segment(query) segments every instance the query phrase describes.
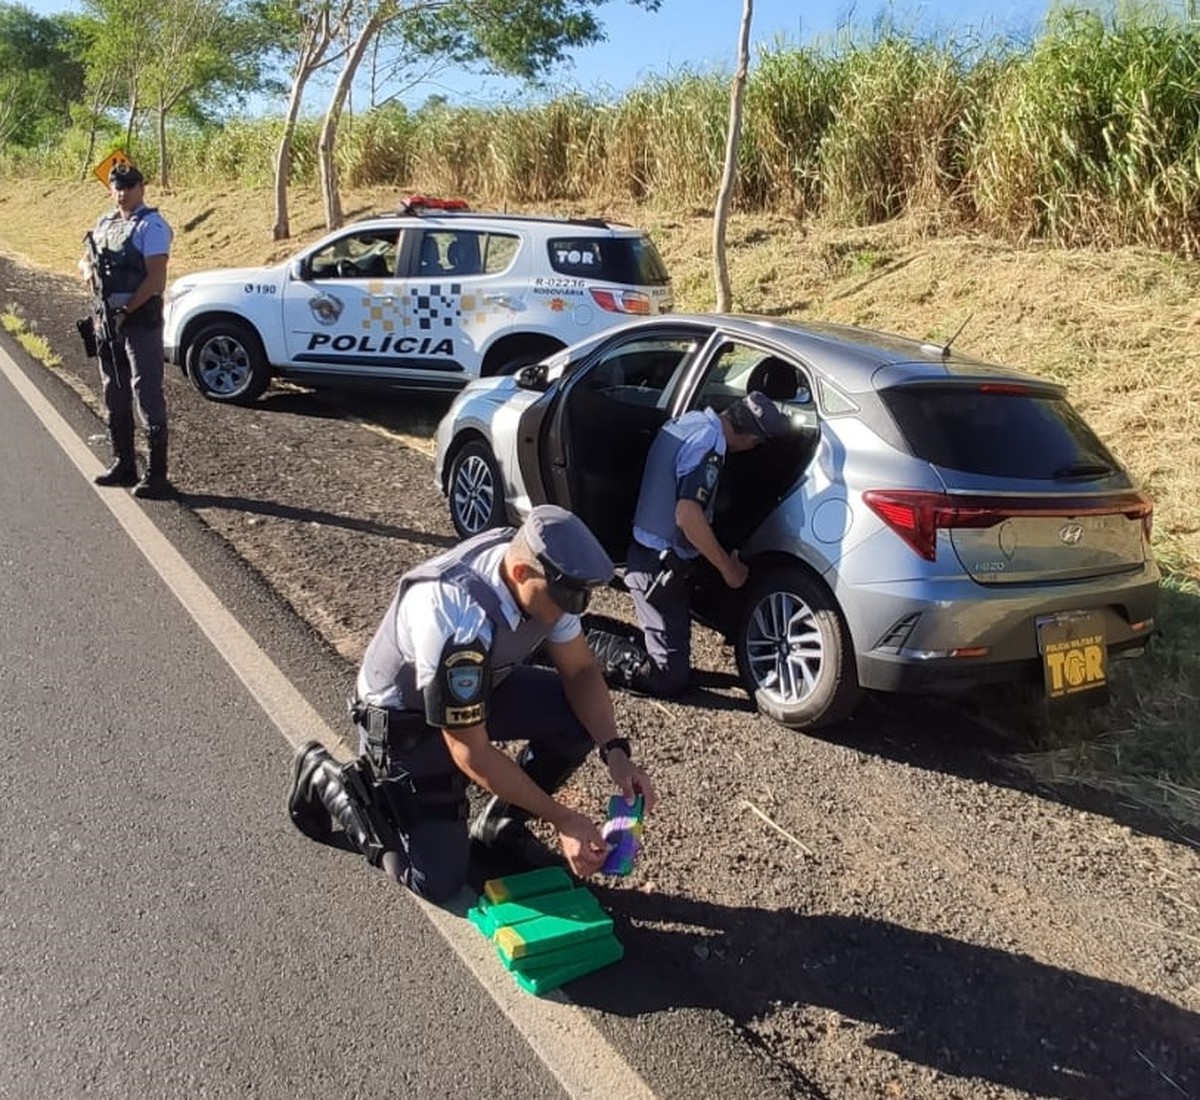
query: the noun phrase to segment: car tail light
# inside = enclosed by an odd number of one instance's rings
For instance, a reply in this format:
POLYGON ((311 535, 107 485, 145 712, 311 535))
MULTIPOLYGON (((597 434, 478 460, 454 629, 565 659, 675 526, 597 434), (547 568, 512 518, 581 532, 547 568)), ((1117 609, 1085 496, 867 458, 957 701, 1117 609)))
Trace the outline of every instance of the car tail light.
POLYGON ((597 289, 592 288, 590 292, 594 300, 603 310, 610 312, 643 315, 648 315, 653 311, 650 297, 639 292, 629 291, 617 291, 597 289))
POLYGON ((1134 492, 1105 497, 1049 498, 966 496, 915 490, 867 490, 862 498, 889 527, 899 535, 923 558, 930 561, 936 560, 937 532, 943 529, 988 528, 1011 518, 1046 516, 1073 518, 1082 516, 1122 514, 1131 519, 1140 519, 1144 538, 1149 542, 1153 510, 1153 503, 1142 494, 1134 492))

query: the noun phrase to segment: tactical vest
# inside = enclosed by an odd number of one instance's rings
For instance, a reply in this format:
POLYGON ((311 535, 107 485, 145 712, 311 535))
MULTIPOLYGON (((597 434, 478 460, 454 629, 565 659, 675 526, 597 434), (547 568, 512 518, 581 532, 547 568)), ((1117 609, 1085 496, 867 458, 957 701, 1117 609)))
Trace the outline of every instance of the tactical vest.
POLYGON ((399 693, 398 707, 409 710, 424 710, 423 695, 417 690, 415 665, 406 661, 400 650, 397 634, 398 607, 405 594, 417 584, 438 581, 453 583, 482 608, 493 628, 489 653, 493 687, 498 686, 512 668, 524 662, 550 633, 550 628, 534 619, 523 617, 515 630, 510 628, 499 596, 487 579, 475 569, 476 562, 491 549, 514 538, 515 528, 484 532, 410 570, 401 577, 395 594, 364 656, 363 671, 368 690, 374 693, 381 692, 394 685, 399 693))
MULTIPOLYGON (((671 549, 683 559, 695 558, 698 553, 675 523, 676 495, 676 461, 678 454, 700 425, 708 421, 707 412, 696 410, 664 425, 657 434, 648 454, 634 517, 634 525, 666 541, 671 549)), ((715 502, 715 493, 710 495, 704 509, 706 517, 711 523, 715 502)))
POLYGON ((142 206, 127 219, 114 212, 101 219, 93 234, 99 256, 99 274, 105 295, 132 294, 142 282, 146 274, 145 257, 132 243, 132 235, 138 223, 148 215, 157 213, 157 209, 142 206))

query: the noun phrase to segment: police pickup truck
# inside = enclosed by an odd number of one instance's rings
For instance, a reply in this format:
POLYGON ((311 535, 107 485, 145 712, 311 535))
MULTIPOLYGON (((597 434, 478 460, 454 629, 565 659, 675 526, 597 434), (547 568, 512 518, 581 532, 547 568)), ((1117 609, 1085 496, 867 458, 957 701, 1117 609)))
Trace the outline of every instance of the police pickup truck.
POLYGON ((316 386, 346 381, 388 384, 413 389, 458 389, 473 377, 507 373, 634 316, 669 312, 673 296, 668 273, 650 238, 642 230, 597 219, 563 219, 471 212, 461 202, 413 197, 403 202, 397 214, 361 220, 330 234, 277 266, 199 272, 175 280, 168 293, 165 332, 167 359, 181 368, 204 397, 223 403, 253 403, 275 376, 316 386))

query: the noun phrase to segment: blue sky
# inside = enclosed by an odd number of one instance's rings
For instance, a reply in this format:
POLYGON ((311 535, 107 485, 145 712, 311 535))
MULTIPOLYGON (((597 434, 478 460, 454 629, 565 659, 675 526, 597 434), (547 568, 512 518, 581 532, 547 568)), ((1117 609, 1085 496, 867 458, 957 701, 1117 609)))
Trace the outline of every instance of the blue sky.
MULTIPOLYGON (((609 40, 576 53, 573 63, 552 75, 549 91, 579 89, 592 94, 620 93, 653 76, 668 77, 684 68, 704 72, 716 69, 733 70, 743 0, 664 0, 659 11, 651 14, 622 0, 613 0, 598 10, 609 40)), ((779 41, 803 45, 831 35, 848 26, 868 28, 881 13, 887 13, 900 25, 925 33, 950 33, 962 38, 974 33, 986 38, 1010 34, 1026 37, 1036 29, 1048 6, 1045 0, 840 0, 755 0, 752 26, 753 44, 770 46, 779 41)), ((439 92, 456 102, 486 102, 525 96, 525 90, 514 83, 446 72, 432 85, 425 85, 406 98, 416 104, 439 92)), ((71 0, 17 0, 43 14, 79 9, 71 0)))

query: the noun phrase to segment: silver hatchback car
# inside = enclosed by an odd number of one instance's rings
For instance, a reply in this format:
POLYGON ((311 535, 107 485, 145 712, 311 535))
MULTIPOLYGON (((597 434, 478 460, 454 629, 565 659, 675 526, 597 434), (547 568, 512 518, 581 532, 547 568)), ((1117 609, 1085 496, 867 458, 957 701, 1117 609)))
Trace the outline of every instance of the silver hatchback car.
POLYGON ((964 357, 950 348, 846 326, 719 315, 674 315, 631 323, 511 375, 474 381, 460 393, 437 429, 436 476, 460 535, 519 520, 536 503, 555 502, 580 514, 618 562, 626 553, 643 466, 654 434, 667 418, 706 405, 720 411, 753 389, 765 393, 790 417, 795 431, 750 452, 727 456, 713 524, 724 546, 738 547, 752 574, 743 590, 729 591, 713 571, 696 576, 693 612, 732 642, 743 683, 761 711, 790 727, 816 729, 848 718, 866 691, 950 693, 1005 680, 1041 682, 1051 703, 1105 701, 1111 656, 1142 653, 1154 628, 1160 575, 1150 549, 1152 504, 1068 401, 1060 385, 964 357))

